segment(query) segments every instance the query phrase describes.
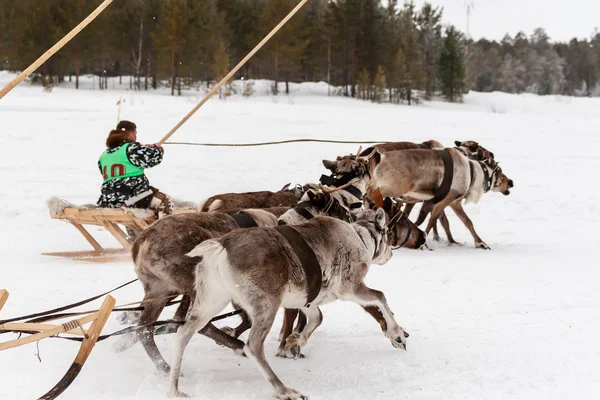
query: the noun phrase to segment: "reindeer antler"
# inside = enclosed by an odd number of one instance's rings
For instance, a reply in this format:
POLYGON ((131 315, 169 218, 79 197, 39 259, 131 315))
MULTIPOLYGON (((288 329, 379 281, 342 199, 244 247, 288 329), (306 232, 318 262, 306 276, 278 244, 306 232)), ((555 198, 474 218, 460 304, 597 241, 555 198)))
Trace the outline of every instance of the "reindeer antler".
POLYGON ((357 156, 357 160, 368 160, 377 152, 377 148, 375 147, 374 147, 372 152, 366 156, 357 156))
POLYGON ((360 181, 360 178, 355 178, 353 179, 347 183, 341 186, 331 189, 319 183, 319 189, 326 193, 331 193, 336 192, 349 186, 355 183, 360 181))

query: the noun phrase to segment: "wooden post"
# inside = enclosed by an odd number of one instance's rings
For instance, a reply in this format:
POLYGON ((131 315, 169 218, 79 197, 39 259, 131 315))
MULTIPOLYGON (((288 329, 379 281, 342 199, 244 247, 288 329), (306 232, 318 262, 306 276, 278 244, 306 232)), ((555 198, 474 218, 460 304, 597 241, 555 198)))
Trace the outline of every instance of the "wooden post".
POLYGON ((0 310, 2 309, 7 300, 9 295, 8 291, 4 289, 0 289, 0 310))
POLYGON ((78 375, 92 350, 115 304, 115 300, 112 296, 108 295, 105 299, 97 314, 97 317, 88 329, 87 334, 83 341, 79 351, 70 368, 59 382, 49 391, 37 400, 53 400, 66 390, 78 375))
MULTIPOLYGON (((117 125, 120 121, 120 119, 121 107, 122 99, 120 95, 118 102, 117 103, 118 107, 117 120, 117 125)), ((113 87, 114 85, 114 80, 113 82, 113 87)))
POLYGON ((67 43, 89 24, 93 20, 106 8, 111 4, 113 0, 106 0, 78 25, 52 47, 48 50, 26 69, 8 84, 0 91, 0 99, 2 98, 22 81, 26 78, 67 43))
POLYGON ((211 97, 258 51, 262 46, 276 34, 279 30, 308 0, 301 0, 299 4, 254 48, 250 51, 246 57, 239 62, 213 89, 203 98, 201 102, 197 105, 174 127, 156 144, 161 145, 178 129, 211 97))

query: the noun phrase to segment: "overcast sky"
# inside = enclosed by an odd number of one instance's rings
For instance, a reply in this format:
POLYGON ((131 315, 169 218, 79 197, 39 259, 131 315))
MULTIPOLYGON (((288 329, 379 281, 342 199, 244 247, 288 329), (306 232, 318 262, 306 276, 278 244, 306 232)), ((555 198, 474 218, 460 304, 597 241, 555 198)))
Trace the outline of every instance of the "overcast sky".
MULTIPOLYGON (((581 39, 590 37, 597 26, 600 30, 600 0, 472 0, 473 6, 470 19, 470 34, 476 40, 483 37, 492 40, 501 40, 507 32, 512 36, 522 30, 529 36, 537 26, 545 28, 552 41, 568 41, 574 37, 581 39)), ((444 7, 442 23, 450 23, 458 27, 461 31, 465 32, 467 24, 466 11, 466 4, 470 4, 471 0, 428 0, 432 5, 444 7)), ((414 0, 419 9, 426 0, 414 0)))

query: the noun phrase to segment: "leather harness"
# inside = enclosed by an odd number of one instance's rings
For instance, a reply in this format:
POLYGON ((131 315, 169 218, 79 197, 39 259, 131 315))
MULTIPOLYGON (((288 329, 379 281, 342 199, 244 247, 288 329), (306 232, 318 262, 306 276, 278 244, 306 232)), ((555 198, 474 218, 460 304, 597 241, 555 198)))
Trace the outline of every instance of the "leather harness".
POLYGON ((438 203, 445 198, 448 194, 450 190, 452 184, 453 176, 453 161, 449 152, 446 148, 442 150, 435 150, 441 157, 443 161, 444 165, 444 174, 442 182, 440 186, 436 189, 434 198, 432 199, 434 204, 438 203))
POLYGON ((239 228, 245 228, 258 227, 257 223, 256 222, 251 216, 246 213, 242 212, 239 212, 234 214, 230 215, 235 221, 239 228))
POLYGON ((322 274, 321 267, 315 254, 311 247, 306 242, 294 227, 287 225, 280 225, 275 228, 284 238, 290 245, 298 258, 305 273, 307 281, 308 289, 306 307, 310 307, 310 303, 315 300, 319 293, 322 285, 322 274))

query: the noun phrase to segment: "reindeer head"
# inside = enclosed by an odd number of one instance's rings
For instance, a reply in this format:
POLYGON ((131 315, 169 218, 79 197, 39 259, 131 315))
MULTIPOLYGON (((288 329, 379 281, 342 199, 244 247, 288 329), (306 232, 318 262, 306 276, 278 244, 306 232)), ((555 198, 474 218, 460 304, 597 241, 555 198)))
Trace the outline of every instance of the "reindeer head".
POLYGON ((378 151, 374 148, 370 154, 366 155, 360 155, 362 147, 360 147, 356 155, 352 154, 343 156, 337 156, 336 161, 322 160, 324 167, 331 171, 333 176, 338 178, 342 176, 349 177, 354 177, 363 178, 368 172, 368 165, 370 158, 378 151))
MULTIPOLYGON (((374 244, 374 251, 371 263, 384 264, 392 257, 392 250, 388 242, 388 236, 385 211, 381 208, 374 210, 362 210, 355 213, 357 219, 355 224, 364 227, 369 231, 370 235, 369 235, 374 244)), ((362 240, 366 240, 367 239, 361 236, 362 240)))
MULTIPOLYGON (((355 218, 351 211, 344 203, 343 199, 335 192, 327 192, 322 188, 317 190, 313 189, 308 190, 305 195, 306 199, 305 201, 306 207, 311 207, 311 212, 314 216, 319 215, 325 215, 339 219, 348 222, 353 222, 355 218)), ((297 207, 302 205, 304 203, 299 203, 297 207)))
POLYGON ((493 160, 495 155, 490 151, 481 146, 478 142, 472 141, 465 141, 461 142, 459 141, 455 141, 456 147, 462 148, 467 154, 470 159, 481 161, 485 161, 490 159, 493 160))
POLYGON ((383 210, 385 211, 388 231, 388 243, 394 248, 398 248, 402 247, 412 249, 422 249, 426 242, 426 236, 424 232, 415 225, 401 209, 402 205, 399 201, 390 197, 384 197, 383 210))

